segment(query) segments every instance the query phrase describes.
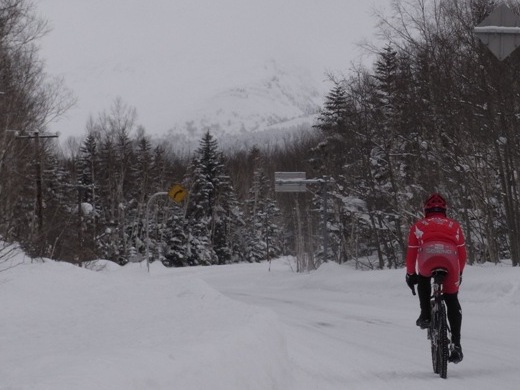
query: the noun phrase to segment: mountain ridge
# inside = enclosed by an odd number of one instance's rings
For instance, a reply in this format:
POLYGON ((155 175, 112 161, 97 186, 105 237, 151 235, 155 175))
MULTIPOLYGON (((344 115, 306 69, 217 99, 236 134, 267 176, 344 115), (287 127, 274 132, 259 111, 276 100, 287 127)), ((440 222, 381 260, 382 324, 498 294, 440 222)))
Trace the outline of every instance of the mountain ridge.
POLYGON ((189 143, 199 140, 206 131, 210 131, 214 137, 227 143, 232 142, 235 146, 241 143, 250 144, 253 138, 258 138, 258 142, 262 143, 262 132, 270 139, 276 138, 276 132, 280 138, 304 128, 310 128, 314 122, 322 103, 322 94, 319 89, 318 83, 303 69, 295 67, 283 67, 271 60, 262 66, 261 71, 253 70, 254 77, 247 81, 219 91, 200 101, 195 108, 184 114, 182 119, 176 122, 170 129, 165 138, 176 142, 189 143))

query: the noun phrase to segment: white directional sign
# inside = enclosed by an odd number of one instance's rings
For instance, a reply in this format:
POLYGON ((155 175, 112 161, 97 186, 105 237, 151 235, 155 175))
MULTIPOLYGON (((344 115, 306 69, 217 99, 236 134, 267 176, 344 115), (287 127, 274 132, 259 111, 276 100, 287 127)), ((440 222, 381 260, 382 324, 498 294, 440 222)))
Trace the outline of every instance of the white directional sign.
POLYGON ((520 17, 513 13, 511 9, 506 5, 502 3, 485 19, 478 26, 474 28, 474 33, 491 52, 501 61, 508 57, 520 44, 520 17))
POLYGON ((306 192, 306 172, 275 172, 275 192, 306 192))

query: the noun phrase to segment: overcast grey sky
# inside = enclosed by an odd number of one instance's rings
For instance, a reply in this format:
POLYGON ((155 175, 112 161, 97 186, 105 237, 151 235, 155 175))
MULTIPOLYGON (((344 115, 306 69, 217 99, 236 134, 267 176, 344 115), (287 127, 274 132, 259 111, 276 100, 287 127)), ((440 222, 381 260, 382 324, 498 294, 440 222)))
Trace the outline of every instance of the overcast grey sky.
POLYGON ((371 8, 388 6, 389 0, 118 0, 34 0, 38 13, 49 22, 52 30, 43 40, 41 55, 47 62, 47 69, 50 74, 63 76, 66 84, 78 98, 78 105, 68 113, 68 117, 53 125, 51 130, 60 131, 64 137, 75 134, 82 135, 89 114, 95 115, 109 108, 116 97, 120 96, 124 102, 137 108, 140 121, 151 135, 165 132, 177 114, 215 90, 234 86, 254 76, 254 68, 272 59, 283 66, 296 66, 308 70, 324 91, 329 88, 324 76, 327 71, 346 72, 352 61, 357 61, 363 52, 355 45, 364 39, 373 40, 376 20, 371 16, 371 8))

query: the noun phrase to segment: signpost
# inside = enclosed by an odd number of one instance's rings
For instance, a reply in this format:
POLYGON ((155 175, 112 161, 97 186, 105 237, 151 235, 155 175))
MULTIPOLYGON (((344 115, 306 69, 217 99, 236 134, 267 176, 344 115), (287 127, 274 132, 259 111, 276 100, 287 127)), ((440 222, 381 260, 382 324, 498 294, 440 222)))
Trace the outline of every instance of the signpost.
POLYGON ((328 204, 327 195, 328 195, 326 186, 334 181, 325 179, 306 179, 306 172, 275 172, 275 192, 306 192, 307 190, 306 184, 320 184, 322 187, 322 230, 323 244, 324 260, 327 261, 328 253, 328 241, 327 218, 328 214, 327 210, 328 204))

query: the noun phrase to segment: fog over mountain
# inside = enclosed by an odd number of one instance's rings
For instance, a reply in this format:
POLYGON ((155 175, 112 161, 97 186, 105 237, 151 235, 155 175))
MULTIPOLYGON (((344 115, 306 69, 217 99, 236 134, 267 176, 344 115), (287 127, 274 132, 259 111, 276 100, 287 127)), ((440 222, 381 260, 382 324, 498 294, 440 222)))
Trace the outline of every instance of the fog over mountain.
POLYGON ((188 110, 180 116, 180 120, 168 131, 168 138, 191 143, 200 139, 204 132, 208 130, 219 137, 220 141, 230 146, 234 145, 239 146, 248 145, 248 141, 255 143, 264 143, 261 138, 272 139, 276 132, 282 137, 288 132, 312 126, 322 101, 322 96, 317 84, 308 72, 295 67, 283 69, 273 60, 256 69, 249 82, 216 92, 213 96, 200 101, 193 110, 188 110))
POLYGON ((390 1, 340 0, 221 0, 217 2, 209 0, 156 0, 149 2, 134 0, 33 0, 38 14, 48 21, 52 31, 42 40, 40 56, 45 60, 49 75, 62 77, 79 101, 63 118, 49 126, 49 131, 59 131, 63 142, 70 136, 84 136, 87 119, 109 110, 115 99, 121 98, 124 103, 137 109, 139 125, 145 126, 146 133, 155 137, 173 136, 179 139, 197 138, 208 128, 221 137, 255 133, 279 127, 293 128, 310 123, 331 86, 327 79, 327 72, 339 73, 348 71, 352 63, 360 60, 363 51, 356 45, 363 40, 374 40, 375 19, 370 16, 373 7, 381 8, 390 1))

